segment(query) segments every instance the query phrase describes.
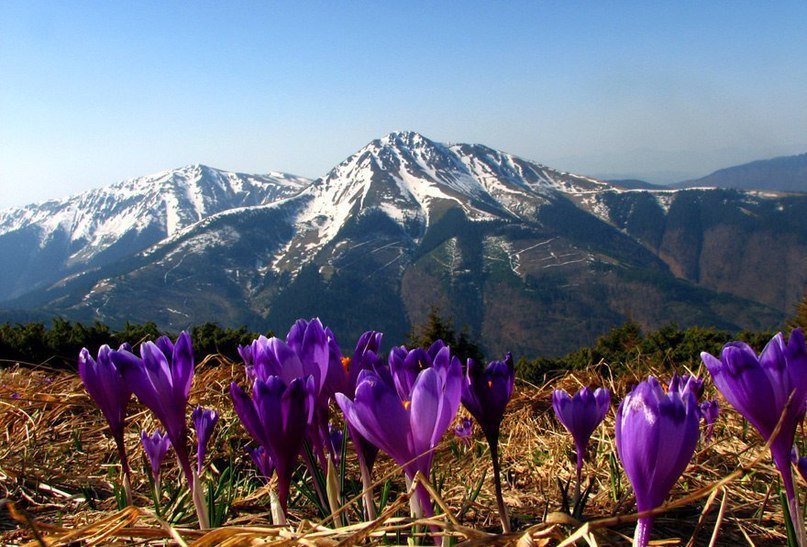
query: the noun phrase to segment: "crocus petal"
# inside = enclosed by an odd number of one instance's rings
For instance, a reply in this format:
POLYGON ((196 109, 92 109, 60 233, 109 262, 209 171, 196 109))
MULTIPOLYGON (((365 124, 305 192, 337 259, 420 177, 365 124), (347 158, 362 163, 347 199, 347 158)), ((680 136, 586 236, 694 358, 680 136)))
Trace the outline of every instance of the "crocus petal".
POLYGON ((173 384, 177 399, 182 398, 187 401, 192 383, 194 370, 194 359, 190 335, 186 332, 181 332, 174 347, 172 368, 173 384))
POLYGON ((269 442, 267 435, 255 409, 253 402, 240 386, 233 382, 230 387, 230 393, 236 414, 247 432, 262 445, 267 446, 269 442))
POLYGON ((408 434, 410 428, 408 412, 395 392, 372 371, 364 371, 360 376, 353 405, 346 417, 351 423, 366 439, 385 452, 402 465, 412 457, 409 443, 408 434))

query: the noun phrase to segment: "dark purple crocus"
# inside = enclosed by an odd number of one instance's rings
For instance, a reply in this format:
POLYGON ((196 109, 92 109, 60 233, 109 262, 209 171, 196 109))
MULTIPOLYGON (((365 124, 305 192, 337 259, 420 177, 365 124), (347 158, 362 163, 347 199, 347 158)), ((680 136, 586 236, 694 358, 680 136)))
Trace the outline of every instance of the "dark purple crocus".
POLYGON ((454 427, 453 431, 456 437, 463 442, 466 446, 470 446, 471 441, 473 434, 473 421, 469 418, 465 417, 460 420, 460 424, 454 427))
POLYGON ((797 427, 804 420, 807 401, 807 349, 802 329, 794 329, 787 343, 781 333, 776 334, 758 356, 751 347, 742 342, 732 342, 724 346, 719 360, 706 352, 701 353, 701 358, 712 376, 714 384, 732 406, 749 421, 770 444, 772 458, 782 477, 790 507, 790 512, 800 545, 805 545, 804 530, 801 520, 790 458, 797 427), (771 436, 781 420, 781 427, 775 438, 771 441, 771 436))
MULTIPOLYGON (((433 451, 456 415, 460 401, 462 372, 459 360, 451 355, 448 347, 443 347, 433 358, 426 352, 419 349, 408 351, 397 347, 390 356, 389 370, 382 366, 375 370, 365 369, 359 373, 354 401, 340 393, 336 397, 348 423, 366 439, 392 457, 404 470, 408 480, 412 481, 418 471, 429 478, 433 457, 433 451)), ((433 512, 428 492, 420 484, 417 488, 418 503, 412 505, 416 513, 431 516, 433 512)))
MULTIPOLYGON (((638 512, 645 512, 661 506, 672 487, 683 472, 694 453, 698 438, 700 416, 695 394, 689 391, 683 393, 674 389, 666 394, 655 377, 650 377, 633 389, 623 400, 618 409, 616 417, 615 436, 617 451, 628 478, 634 489, 638 512)), ((633 545, 640 547, 647 546, 654 517, 641 517, 637 524, 633 545)))
POLYGON ((327 445, 328 451, 331 455, 334 466, 338 466, 341 462, 342 451, 344 440, 344 433, 341 429, 335 428, 329 422, 328 426, 327 445))
POLYGON ((211 409, 205 409, 198 405, 194 410, 191 416, 196 431, 197 441, 197 474, 201 476, 204 458, 206 453, 208 444, 215 426, 218 421, 219 417, 218 413, 211 409))
POLYGON ((188 482, 201 528, 209 528, 206 504, 191 464, 187 444, 188 430, 185 412, 194 372, 194 359, 190 335, 186 332, 182 332, 174 344, 167 336, 160 337, 155 343, 147 342, 140 345, 140 358, 124 349, 110 353, 110 358, 121 372, 125 380, 141 403, 152 411, 164 427, 176 454, 180 467, 188 482))
POLYGON ((595 430, 604 419, 610 407, 610 392, 604 388, 598 388, 593 391, 587 387, 583 387, 573 397, 563 390, 554 390, 552 396, 552 406, 557 418, 573 437, 576 449, 576 503, 579 499, 582 474, 582 469, 588 444, 591 436, 595 430))
POLYGON ((267 481, 271 478, 275 471, 275 467, 271 457, 268 452, 264 447, 259 445, 255 448, 247 450, 252 460, 262 477, 267 481))
POLYGON ((700 404, 700 413, 706 424, 707 430, 705 437, 705 441, 707 444, 711 440, 715 424, 720 412, 718 401, 714 400, 709 400, 700 404))
POLYGON ((498 446, 501 424, 505 409, 512 395, 515 379, 515 374, 512 356, 509 352, 503 361, 492 361, 486 367, 472 359, 468 359, 466 373, 462 383, 461 402, 480 425, 490 447, 490 451, 493 462, 494 482, 500 518, 505 534, 510 531, 509 521, 503 499, 501 488, 500 467, 498 453, 498 446))
POLYGON ((161 465, 170 445, 170 441, 167 435, 159 430, 155 430, 153 434, 149 435, 144 429, 141 433, 141 443, 150 464, 153 479, 155 484, 155 488, 158 488, 161 465))
POLYGON ((247 431, 266 451, 274 464, 278 478, 278 496, 283 513, 286 514, 290 484, 296 461, 302 449, 307 431, 313 420, 316 390, 314 380, 311 376, 293 379, 288 384, 279 376, 268 376, 265 381, 259 377, 252 386, 252 399, 236 383, 232 383, 230 391, 236 413, 247 431))
POLYGON ((120 371, 110 358, 111 350, 108 345, 104 345, 99 349, 97 361, 93 359, 88 350, 84 347, 79 354, 78 371, 85 388, 102 412, 109 426, 110 433, 116 444, 124 476, 124 488, 128 504, 131 504, 131 472, 129 467, 125 448, 124 437, 125 421, 128 403, 132 392, 120 371))

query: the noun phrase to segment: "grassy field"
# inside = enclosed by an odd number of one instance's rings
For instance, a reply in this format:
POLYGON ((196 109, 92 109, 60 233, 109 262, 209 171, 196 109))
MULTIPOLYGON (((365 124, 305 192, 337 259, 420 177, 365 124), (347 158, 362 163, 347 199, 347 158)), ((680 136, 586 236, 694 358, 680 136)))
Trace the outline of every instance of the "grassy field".
MULTIPOLYGON (((470 447, 448 433, 439 447, 431 480, 438 501, 437 518, 427 522, 410 520, 403 475, 383 453, 375 469, 377 503, 385 498, 376 522, 362 522, 357 503, 360 492, 359 474, 348 447, 343 495, 347 502, 338 524, 293 486, 288 528, 271 526, 268 489, 258 477, 244 449, 249 438, 233 412, 227 389, 233 379, 243 379, 243 366, 213 355, 197 366, 190 402, 219 410, 222 414, 213 439, 206 478, 220 485, 217 501, 222 507, 221 527, 204 532, 196 530, 192 507, 182 493, 176 463, 170 452, 163 467, 162 519, 156 516, 139 440, 140 430, 157 428, 149 412, 131 400, 125 441, 135 473, 135 507, 120 509, 113 490, 120 473, 113 441, 105 434, 105 422, 75 373, 19 366, 0 370, 0 498, 0 541, 4 544, 63 545, 111 543, 221 545, 277 543, 327 545, 432 543, 428 538, 418 538, 430 524, 442 530, 446 542, 473 545, 570 545, 577 539, 588 545, 629 545, 635 518, 635 506, 630 485, 617 460, 613 435, 615 406, 641 376, 628 372, 617 378, 569 373, 539 387, 519 381, 504 421, 501 449, 505 501, 510 510, 514 533, 500 535, 488 448, 477 426, 470 447), (604 424, 595 432, 583 475, 590 479, 591 493, 582 523, 563 512, 559 485, 574 475, 573 441, 556 419, 551 408, 551 389, 577 390, 581 385, 605 386, 611 389, 613 405, 604 424)), ((701 439, 694 457, 656 521, 652 538, 666 545, 785 545, 786 539, 778 476, 761 439, 719 395, 708 380, 704 399, 719 398, 722 409, 710 444, 701 439)), ((636 362, 629 370, 652 372, 651 364, 636 362)))

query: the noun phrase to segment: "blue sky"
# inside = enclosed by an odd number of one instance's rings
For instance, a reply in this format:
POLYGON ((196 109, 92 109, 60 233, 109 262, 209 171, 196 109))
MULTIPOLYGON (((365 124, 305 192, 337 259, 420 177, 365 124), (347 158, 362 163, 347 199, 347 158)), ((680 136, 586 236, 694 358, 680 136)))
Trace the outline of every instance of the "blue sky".
POLYGON ((492 2, 211 2, 129 1, 46 2, 6 0, 0 3, 0 208, 57 196, 195 162, 247 172, 285 171, 315 178, 371 140, 393 130, 413 129, 439 141, 482 143, 565 170, 598 176, 634 176, 662 182, 703 175, 717 168, 776 155, 807 152, 807 2, 656 3, 492 2))

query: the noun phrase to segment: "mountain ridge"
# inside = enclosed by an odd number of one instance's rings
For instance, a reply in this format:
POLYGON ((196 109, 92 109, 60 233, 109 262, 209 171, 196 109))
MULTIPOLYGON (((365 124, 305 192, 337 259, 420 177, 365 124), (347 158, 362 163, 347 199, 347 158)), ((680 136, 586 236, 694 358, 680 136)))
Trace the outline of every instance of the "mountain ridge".
MULTIPOLYGON (((807 205, 807 198, 721 190, 631 189, 558 170, 477 144, 440 144, 414 132, 395 132, 370 142, 314 182, 302 179, 256 204, 223 207, 115 260, 98 261, 5 299, 6 308, 43 310, 82 320, 102 319, 114 323, 151 320, 173 329, 214 318, 226 326, 245 324, 257 329, 276 328, 301 316, 320 315, 349 339, 367 328, 379 328, 398 341, 436 305, 494 353, 506 349, 555 355, 571 350, 631 316, 650 328, 673 320, 683 325, 708 324, 734 329, 768 327, 779 322, 802 293, 807 277, 807 205), (771 265, 763 257, 780 252, 788 259, 771 265), (743 261, 727 267, 731 256, 744 256, 743 261)), ((0 234, 1 260, 8 239, 0 234)))

